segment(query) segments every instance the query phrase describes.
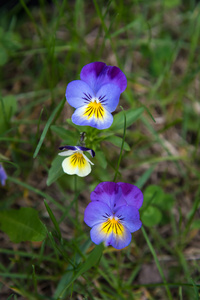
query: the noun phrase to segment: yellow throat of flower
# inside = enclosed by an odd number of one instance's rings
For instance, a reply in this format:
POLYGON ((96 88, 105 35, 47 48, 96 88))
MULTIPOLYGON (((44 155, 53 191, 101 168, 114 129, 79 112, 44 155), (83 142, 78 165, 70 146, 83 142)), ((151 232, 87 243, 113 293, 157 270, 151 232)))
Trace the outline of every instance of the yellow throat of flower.
POLYGON ((95 100, 90 102, 87 106, 85 110, 84 115, 85 117, 86 115, 87 119, 89 119, 94 116, 97 119, 103 119, 104 115, 105 115, 105 111, 98 99, 95 100))
POLYGON ((115 217, 111 217, 113 218, 108 218, 107 221, 102 224, 102 228, 101 229, 104 233, 109 234, 113 232, 115 235, 122 236, 124 233, 124 226, 121 224, 119 219, 115 219, 115 217))
POLYGON ((74 153, 71 157, 70 162, 73 167, 77 167, 78 166, 79 168, 83 168, 85 165, 86 161, 83 155, 81 154, 83 153, 76 152, 78 153, 74 153))

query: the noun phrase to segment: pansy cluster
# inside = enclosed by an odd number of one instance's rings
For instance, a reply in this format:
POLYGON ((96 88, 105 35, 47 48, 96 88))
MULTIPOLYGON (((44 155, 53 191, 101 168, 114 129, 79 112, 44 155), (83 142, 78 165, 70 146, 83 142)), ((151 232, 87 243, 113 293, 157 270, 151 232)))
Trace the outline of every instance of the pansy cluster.
MULTIPOLYGON (((91 229, 90 233, 92 241, 96 244, 103 242, 106 246, 110 245, 117 249, 121 249, 127 246, 131 241, 131 234, 140 228, 142 224, 139 215, 139 208, 141 207, 143 200, 142 192, 135 186, 131 184, 121 182, 117 183, 113 182, 101 182, 91 194, 91 203, 87 206, 84 216, 84 221, 91 229)), ((80 74, 80 80, 76 80, 69 83, 66 90, 66 98, 68 102, 75 110, 72 116, 72 122, 77 125, 84 126, 90 126, 101 130, 109 128, 113 121, 113 117, 111 113, 115 110, 119 102, 120 94, 126 89, 127 83, 126 75, 117 67, 113 66, 108 66, 102 62, 94 62, 83 67, 80 74)), ((87 176, 91 171, 91 165, 94 165, 84 153, 88 153, 94 158, 95 152, 82 144, 78 146, 63 146, 59 148, 62 152, 59 153, 60 156, 66 156, 62 163, 62 167, 64 172, 70 175, 76 174, 81 177, 87 176)))
MULTIPOLYGON (((90 126, 102 130, 110 127, 113 121, 113 117, 111 113, 115 110, 119 102, 120 94, 126 89, 127 83, 126 75, 117 67, 113 66, 108 66, 102 62, 94 62, 83 67, 80 74, 80 80, 76 80, 69 83, 66 90, 66 98, 69 104, 76 109, 72 116, 72 122, 77 125, 86 126, 90 126)), ((59 148, 62 150, 68 150, 58 154, 62 156, 69 156, 62 162, 62 167, 64 172, 70 175, 76 174, 81 177, 87 176, 91 171, 91 165, 94 165, 82 151, 86 151, 90 153, 92 157, 96 156, 93 150, 80 146, 64 146, 59 148)))

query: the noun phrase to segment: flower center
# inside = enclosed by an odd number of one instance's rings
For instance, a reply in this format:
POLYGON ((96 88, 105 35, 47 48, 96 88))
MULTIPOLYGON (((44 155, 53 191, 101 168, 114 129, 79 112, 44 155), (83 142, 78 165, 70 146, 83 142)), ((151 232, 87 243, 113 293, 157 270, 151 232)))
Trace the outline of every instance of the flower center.
POLYGON ((90 103, 87 106, 85 110, 84 115, 85 116, 87 117, 87 120, 94 116, 95 118, 99 119, 103 119, 105 112, 105 111, 102 105, 99 100, 100 99, 95 98, 93 99, 92 99, 90 103))
POLYGON ((70 163, 73 167, 77 167, 78 166, 80 168, 84 167, 85 163, 85 159, 82 154, 83 153, 77 152, 75 153, 71 156, 70 163))
POLYGON ((108 217, 107 221, 102 224, 102 228, 101 229, 104 233, 109 234, 113 232, 116 235, 122 236, 124 232, 124 226, 123 226, 118 218, 116 219, 114 216, 109 218, 108 217))

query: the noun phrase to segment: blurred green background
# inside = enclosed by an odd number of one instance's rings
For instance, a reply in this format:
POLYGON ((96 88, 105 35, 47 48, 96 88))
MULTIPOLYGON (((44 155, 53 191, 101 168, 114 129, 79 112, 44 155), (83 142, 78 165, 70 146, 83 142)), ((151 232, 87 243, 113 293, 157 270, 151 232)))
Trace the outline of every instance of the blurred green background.
POLYGON ((158 0, 63 1, 39 1, 1 1, 0 19, 0 159, 8 175, 6 186, 0 188, 1 199, 0 206, 0 248, 0 299, 58 299, 181 299, 199 299, 200 259, 199 211, 200 193, 200 104, 199 100, 200 94, 200 5, 198 1, 158 0), (81 129, 73 126, 70 120, 73 110, 64 100, 66 87, 70 81, 77 79, 83 66, 93 61, 102 61, 109 65, 116 65, 126 74, 128 81, 127 89, 121 96, 120 103, 115 113, 115 119, 121 110, 120 104, 127 113, 128 122, 122 159, 119 169, 118 180, 135 184, 144 192, 144 203, 140 212, 144 227, 133 235, 133 241, 129 247, 121 251, 110 248, 106 249, 99 263, 76 279, 76 268, 86 261, 90 250, 94 247, 89 238, 89 228, 83 223, 83 212, 90 200, 89 194, 100 181, 113 181, 123 136, 123 124, 112 128, 105 133, 94 131, 92 136, 88 133, 86 143, 97 151, 92 172, 87 178, 77 178, 76 190, 73 176, 57 174, 47 182, 60 146, 66 144, 75 144, 79 139, 81 129), (11 237, 11 232, 5 228, 9 221, 5 217, 5 212, 9 209, 17 210, 22 207, 31 208, 38 212, 40 219, 46 227, 46 238, 41 242, 19 240, 11 237))

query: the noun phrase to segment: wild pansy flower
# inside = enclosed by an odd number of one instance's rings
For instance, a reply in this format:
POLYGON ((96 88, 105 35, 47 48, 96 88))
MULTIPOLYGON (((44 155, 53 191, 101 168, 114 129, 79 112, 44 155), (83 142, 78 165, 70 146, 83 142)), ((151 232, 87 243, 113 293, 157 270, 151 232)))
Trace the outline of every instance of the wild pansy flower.
POLYGON ((76 109, 72 117, 72 123, 79 125, 86 125, 100 129, 105 129, 110 127, 113 121, 113 117, 111 113, 115 110, 119 102, 120 95, 126 88, 127 84, 127 80, 125 75, 118 67, 114 66, 108 66, 102 62, 93 62, 83 67, 80 74, 80 80, 76 80, 69 83, 66 90, 66 98, 69 104, 76 109))
POLYGON ((143 199, 143 195, 139 188, 131 184, 119 182, 120 183, 108 182, 101 182, 91 194, 91 203, 87 207, 85 211, 84 218, 85 223, 90 227, 92 227, 90 234, 92 240, 96 245, 104 241, 105 246, 110 245, 117 249, 121 249, 129 245, 131 241, 131 234, 139 229, 142 225, 139 216, 139 209, 142 205, 143 199))
POLYGON ((0 165, 0 181, 2 186, 6 185, 5 184, 6 178, 7 180, 7 175, 1 163, 0 165))
POLYGON ((93 165, 93 163, 89 160, 87 156, 83 154, 83 150, 89 153, 93 158, 95 156, 95 152, 91 149, 85 147, 79 146, 63 146, 58 148, 61 150, 67 149, 68 150, 60 153, 58 154, 61 156, 69 156, 63 160, 62 165, 63 171, 68 174, 71 175, 75 174, 81 177, 87 176, 91 171, 91 167, 90 164, 93 165))

